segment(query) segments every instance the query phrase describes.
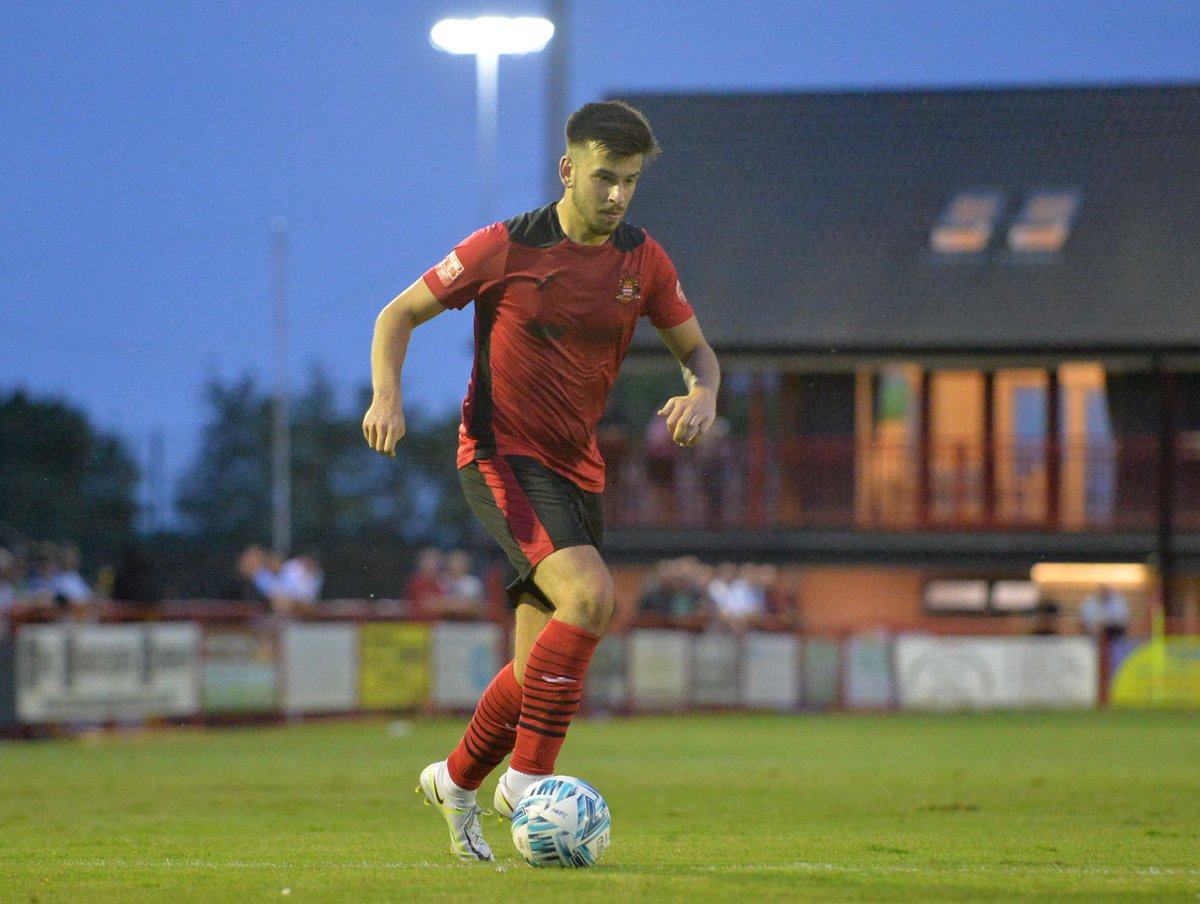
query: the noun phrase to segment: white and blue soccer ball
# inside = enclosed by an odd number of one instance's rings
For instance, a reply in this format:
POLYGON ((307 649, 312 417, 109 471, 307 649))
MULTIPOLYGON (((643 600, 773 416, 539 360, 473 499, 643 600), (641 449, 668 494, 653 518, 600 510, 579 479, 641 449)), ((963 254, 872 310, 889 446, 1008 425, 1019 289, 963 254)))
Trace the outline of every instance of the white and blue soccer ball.
POLYGON ((590 784, 578 778, 565 775, 551 775, 532 784, 513 810, 512 835, 515 846, 524 859, 533 867, 590 867, 598 860, 610 843, 611 818, 605 799, 590 784))

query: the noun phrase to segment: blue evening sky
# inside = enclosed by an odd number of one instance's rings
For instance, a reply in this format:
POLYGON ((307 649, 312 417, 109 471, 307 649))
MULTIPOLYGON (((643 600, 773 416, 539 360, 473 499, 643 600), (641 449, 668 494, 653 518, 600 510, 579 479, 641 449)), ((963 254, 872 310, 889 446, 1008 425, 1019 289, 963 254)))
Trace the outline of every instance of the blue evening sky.
MULTIPOLYGON (((61 396, 86 409, 98 425, 122 434, 143 463, 151 431, 163 431, 172 481, 196 452, 205 380, 254 373, 268 386, 272 376, 270 221, 280 215, 289 223, 290 372, 298 385, 317 364, 331 376, 344 401, 369 380, 368 346, 377 310, 478 224, 473 59, 449 56, 430 46, 428 28, 443 15, 540 14, 538 0, 123 0, 0 0, 0 389, 61 396)), ((1190 0, 610 0, 580 1, 569 6, 569 98, 571 106, 621 92, 813 90, 912 87, 1200 82, 1200 5, 1190 0)), ((550 153, 544 94, 545 56, 505 57, 500 65, 500 192, 493 220, 546 203, 550 153)), ((416 333, 405 375, 409 402, 437 410, 459 403, 470 371, 470 312, 444 314, 416 333)), ((739 211, 709 209, 697 198, 696 230, 739 211)))

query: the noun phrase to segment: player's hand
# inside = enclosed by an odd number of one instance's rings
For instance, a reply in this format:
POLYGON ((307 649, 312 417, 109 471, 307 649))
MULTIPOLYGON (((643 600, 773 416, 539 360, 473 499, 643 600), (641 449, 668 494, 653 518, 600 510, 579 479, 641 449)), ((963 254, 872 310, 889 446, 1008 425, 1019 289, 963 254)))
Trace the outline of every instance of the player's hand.
POLYGON ((367 443, 373 450, 394 458, 396 445, 406 432, 405 418, 399 402, 387 400, 375 397, 366 413, 363 422, 363 433, 367 443))
POLYGON ((676 444, 685 447, 693 446, 712 424, 716 415, 716 403, 715 394, 708 389, 697 386, 685 396, 677 396, 669 399, 657 414, 666 418, 667 429, 676 444))

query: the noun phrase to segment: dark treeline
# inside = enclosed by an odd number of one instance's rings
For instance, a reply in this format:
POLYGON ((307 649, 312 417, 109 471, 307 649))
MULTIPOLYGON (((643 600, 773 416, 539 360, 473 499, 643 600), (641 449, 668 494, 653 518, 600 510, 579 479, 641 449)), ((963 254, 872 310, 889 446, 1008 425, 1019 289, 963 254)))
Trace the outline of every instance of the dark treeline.
MULTIPOLYGON (((108 570, 125 594, 148 602, 156 599, 216 597, 227 584, 239 550, 250 543, 271 544, 271 459, 272 405, 269 391, 249 375, 228 383, 213 380, 203 390, 208 416, 197 455, 180 480, 175 500, 179 527, 147 535, 138 532, 137 465, 122 440, 94 427, 83 412, 61 400, 35 398, 20 389, 0 396, 0 547, 19 550, 45 541, 74 543, 82 550, 85 574, 93 578, 108 570)), ((365 389, 352 404, 339 406, 325 374, 315 369, 301 393, 290 400, 292 551, 314 551, 324 566, 326 597, 397 597, 416 550, 420 545, 473 546, 479 542, 457 484, 454 458, 458 412, 430 418, 417 407, 408 412, 408 435, 393 459, 381 457, 364 445, 360 421, 370 393, 365 389)))

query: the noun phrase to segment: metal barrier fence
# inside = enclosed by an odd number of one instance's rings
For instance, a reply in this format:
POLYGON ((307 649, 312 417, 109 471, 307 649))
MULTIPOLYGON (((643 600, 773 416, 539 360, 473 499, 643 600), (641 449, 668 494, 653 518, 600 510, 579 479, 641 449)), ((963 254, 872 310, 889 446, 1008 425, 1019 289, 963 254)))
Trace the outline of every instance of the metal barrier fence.
MULTIPOLYGON (((417 622, 362 620, 283 621, 267 617, 245 620, 173 621, 88 624, 61 622, 16 624, 0 636, 0 726, 11 736, 36 727, 154 722, 163 724, 372 712, 459 712, 471 709, 508 654, 504 629, 491 622, 417 622)), ((1122 641, 1108 651, 1088 637, 939 637, 911 634, 866 634, 835 638, 807 637, 785 632, 752 631, 739 635, 657 627, 636 627, 607 637, 598 650, 587 679, 588 712, 648 713, 730 709, 793 712, 839 709, 933 709, 1091 707, 1101 704, 1111 683, 1115 704, 1200 706, 1200 638, 1122 641)))

